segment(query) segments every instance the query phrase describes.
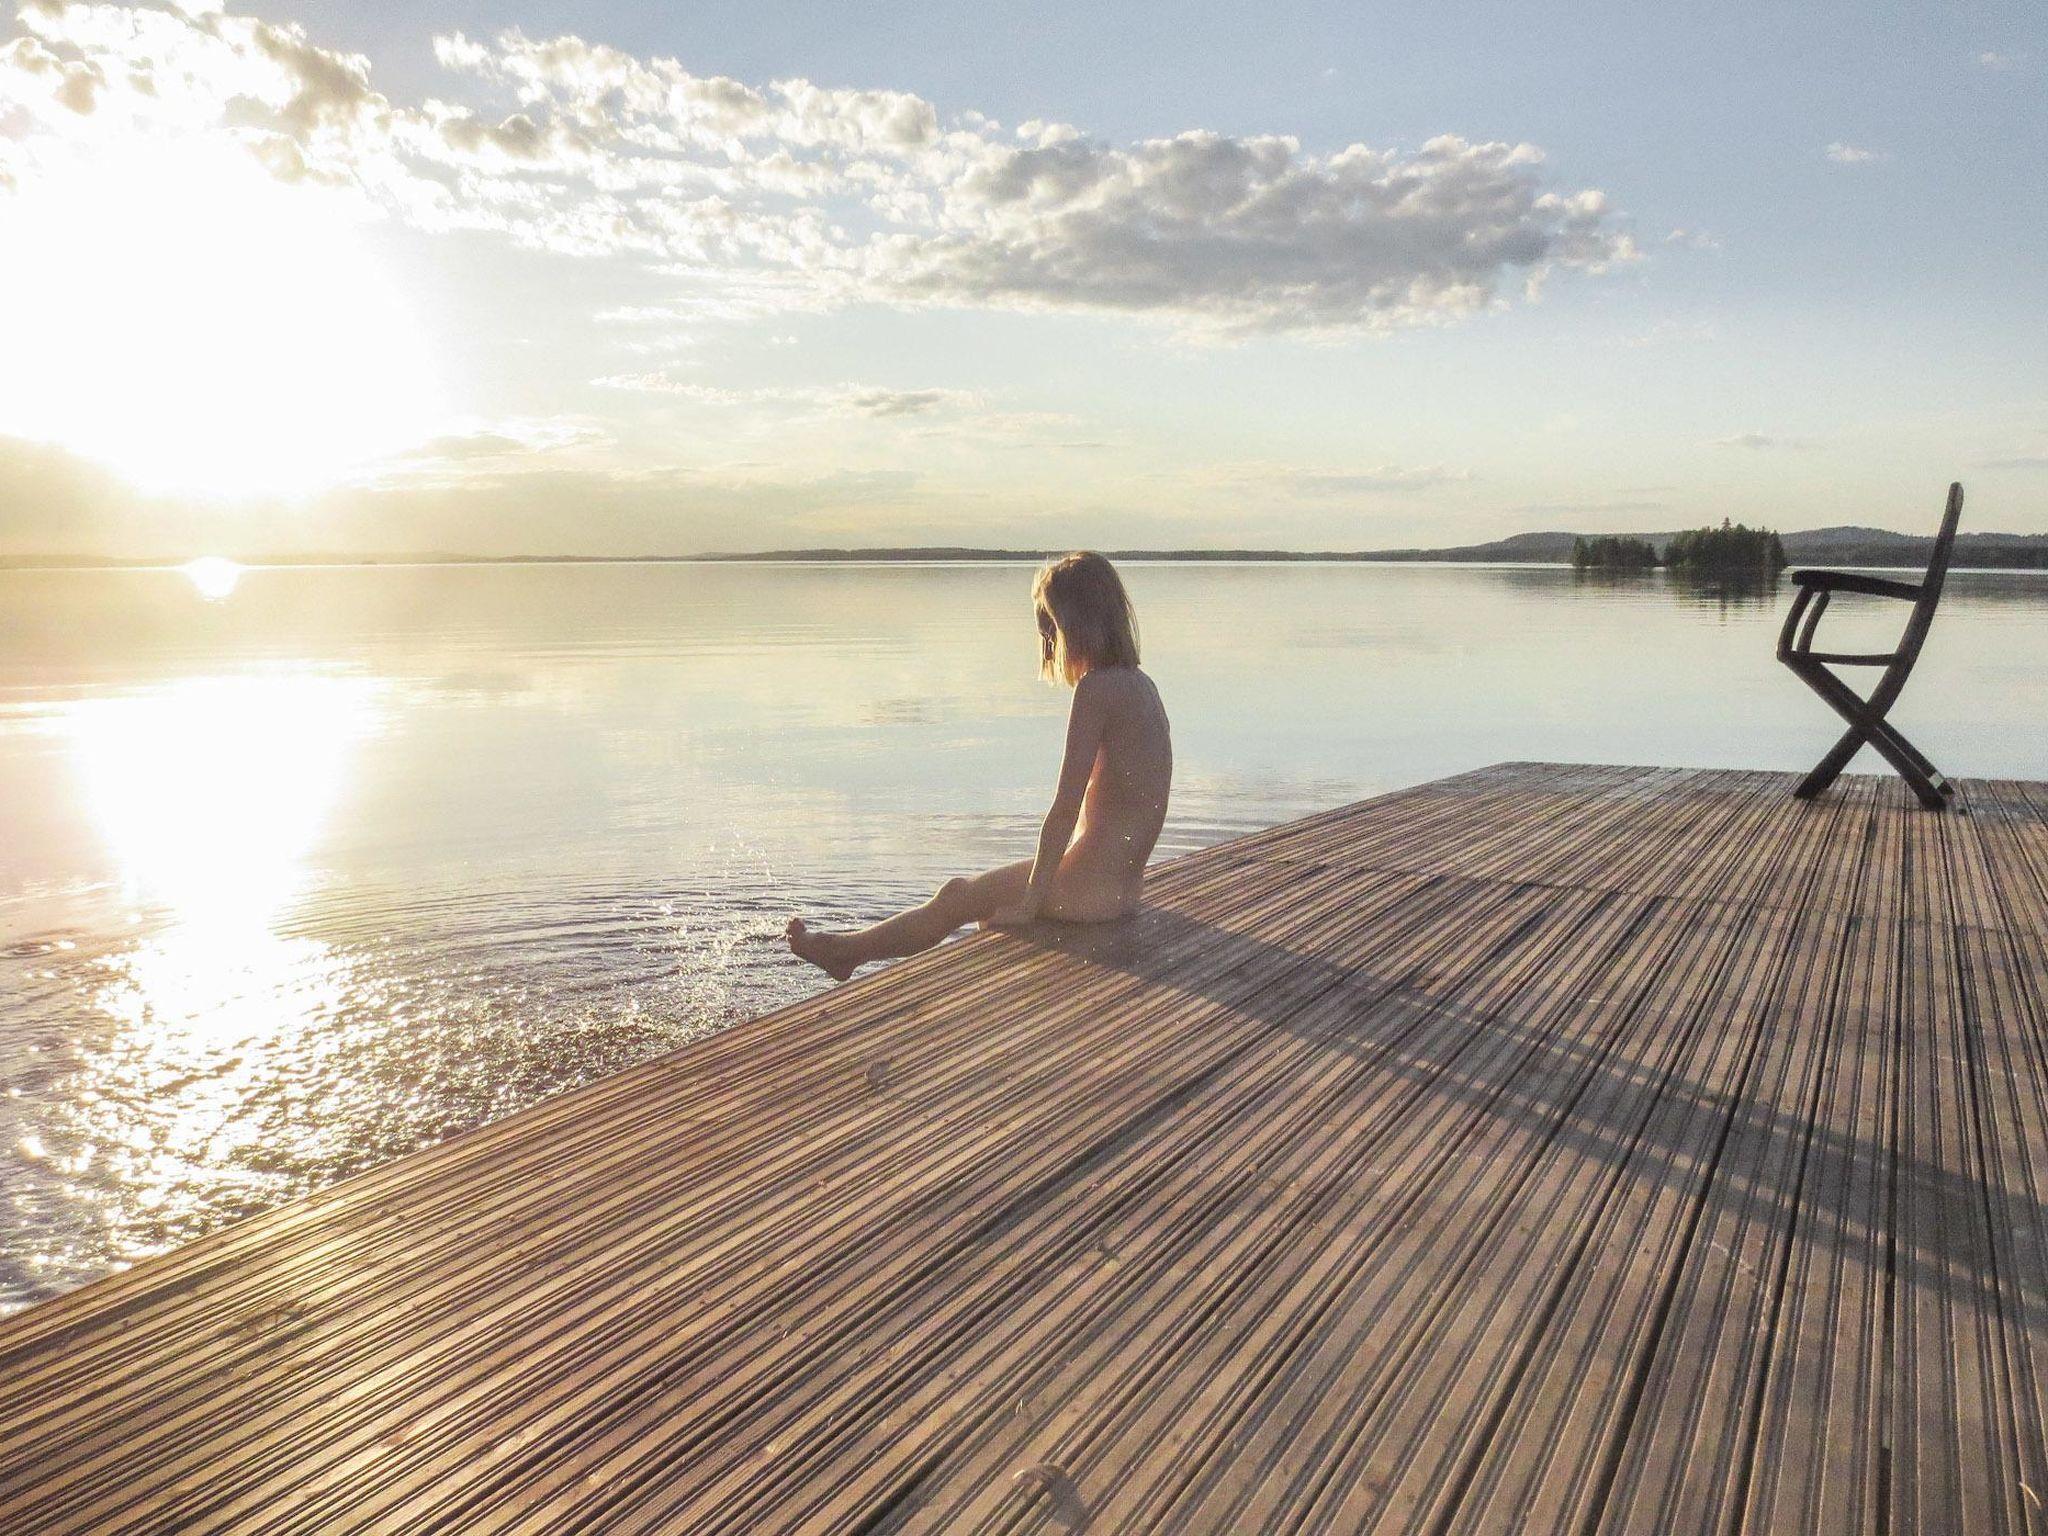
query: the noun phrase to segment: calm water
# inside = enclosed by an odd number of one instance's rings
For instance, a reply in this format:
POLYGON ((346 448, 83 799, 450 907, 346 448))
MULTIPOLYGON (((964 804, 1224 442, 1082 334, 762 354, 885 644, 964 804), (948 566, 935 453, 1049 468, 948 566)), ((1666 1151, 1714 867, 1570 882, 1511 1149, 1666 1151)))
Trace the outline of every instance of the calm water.
MULTIPOLYGON (((180 572, 0 573, 0 1311, 814 990, 820 979, 781 952, 778 930, 793 908, 845 923, 883 915, 953 873, 1027 855, 1057 767, 1064 697, 1036 682, 1026 568, 616 566, 257 570, 212 598, 180 572)), ((1835 734, 1821 708, 1769 655, 1783 592, 1743 601, 1688 594, 1662 581, 1588 582, 1561 570, 1342 565, 1132 567, 1150 664, 1174 716, 1179 777, 1162 855, 1400 785, 1508 758, 1805 768, 1835 734)), ((1959 575, 1898 719, 1951 772, 2048 778, 2048 577, 1959 575)), ((1881 648, 1885 632, 1850 622, 1845 648, 1881 648)))

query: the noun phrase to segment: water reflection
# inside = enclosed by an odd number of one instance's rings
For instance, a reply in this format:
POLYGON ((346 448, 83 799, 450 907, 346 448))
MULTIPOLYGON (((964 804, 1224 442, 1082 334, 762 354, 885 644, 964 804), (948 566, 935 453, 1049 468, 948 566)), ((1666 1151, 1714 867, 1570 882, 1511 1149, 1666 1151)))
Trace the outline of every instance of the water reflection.
POLYGON ((303 878, 302 860, 333 809, 355 743, 372 727, 375 683, 309 673, 198 677, 130 697, 84 701, 74 707, 68 732, 90 815, 108 846, 132 902, 167 908, 178 926, 221 953, 261 929, 303 878))
POLYGON ((1780 599, 1782 582, 1777 572, 1710 572, 1678 570, 1666 573, 1667 587, 1675 598, 1702 607, 1711 607, 1724 612, 1733 608, 1777 607, 1780 599))
MULTIPOLYGON (((1027 567, 623 566, 242 570, 214 601, 189 571, 0 573, 0 1192, 0 1311, 635 1061, 816 987, 776 941, 791 908, 858 923, 926 893, 942 878, 1027 853, 1057 765, 1065 699, 1035 681, 1027 567)), ((1557 568, 1301 566, 1132 566, 1150 665, 1173 711, 1179 776, 1162 855, 1416 780, 1512 757, 1806 768, 1838 728, 1771 656, 1783 594, 1682 589, 1668 577, 1585 581, 1557 568)), ((2048 778, 2048 577, 1957 574, 1899 723, 1956 772, 2048 778)), ((1895 640, 1900 604, 1843 605, 1829 614, 1850 649, 1895 640)))
POLYGON ((1688 569, 1613 570, 1592 568, 1571 570, 1571 587, 1590 596, 1647 598, 1661 596, 1686 604, 1720 609, 1777 604, 1781 594, 1781 578, 1776 572, 1713 573, 1688 569))
POLYGON ((328 1030, 342 999, 356 990, 350 967, 319 942, 250 928, 229 944, 224 933, 181 925, 106 963, 104 983, 87 999, 114 1028, 95 1032, 80 1064, 81 1091, 58 1122, 70 1150, 63 1171, 92 1177, 69 1186, 73 1199, 104 1205, 96 1223, 123 1257, 145 1254, 228 1215, 257 1210, 292 1191, 294 1167, 318 1160, 322 1135, 315 1098, 347 1071, 348 1036, 328 1030))
POLYGON ((180 569, 201 597, 209 601, 222 601, 233 593, 245 569, 234 561, 219 556, 203 556, 189 562, 180 569))
POLYGON ((121 1258, 150 1250, 207 1214, 259 1208, 281 1193, 289 1174, 263 1165, 296 1160, 288 1145, 264 1146, 280 1127, 260 1088, 284 1066, 286 1114, 302 1103, 340 1043, 323 1028, 351 985, 347 967, 316 940, 277 933, 275 921, 307 881, 307 855, 335 809, 357 742, 374 728, 376 687, 365 680, 293 673, 267 676, 198 677, 129 697, 80 701, 64 723, 85 805, 117 873, 121 897, 136 915, 136 937, 94 952, 74 984, 82 1030, 71 1039, 72 1083, 45 1138, 34 1137, 46 1201, 69 1203, 121 1258))

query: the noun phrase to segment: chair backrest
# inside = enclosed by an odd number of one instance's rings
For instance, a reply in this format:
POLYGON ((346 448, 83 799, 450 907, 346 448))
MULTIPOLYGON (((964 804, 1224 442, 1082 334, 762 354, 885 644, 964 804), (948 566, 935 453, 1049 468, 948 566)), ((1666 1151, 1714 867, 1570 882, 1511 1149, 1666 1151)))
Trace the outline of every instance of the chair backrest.
MULTIPOLYGON (((1921 585, 1921 592, 1902 635, 1893 671, 1900 686, 1915 662, 1930 629, 1942 592, 1951 559, 1964 499, 1961 483, 1951 483, 1942 520, 1921 585)), ((1887 696, 1897 693, 1895 687, 1884 690, 1887 696)), ((1888 675, 1885 682, 1894 680, 1888 675)))
POLYGON ((1930 610, 1938 600, 1950 564, 1964 499, 1963 487, 1959 482, 1951 484, 1943 517, 1934 545, 1923 583, 1923 600, 1930 610))

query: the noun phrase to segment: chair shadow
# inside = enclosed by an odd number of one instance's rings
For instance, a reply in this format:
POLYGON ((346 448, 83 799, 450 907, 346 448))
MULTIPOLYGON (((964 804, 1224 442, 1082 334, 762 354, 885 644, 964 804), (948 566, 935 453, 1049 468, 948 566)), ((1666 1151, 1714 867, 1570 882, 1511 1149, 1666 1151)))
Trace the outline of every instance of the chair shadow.
MULTIPOLYGON (((1545 1159, 1566 1151, 1607 1163, 1619 1180, 1606 1199, 1622 1199, 1630 1180, 1683 1189, 1674 1172, 1712 1154, 1713 1171, 1688 1197, 1693 1238, 1674 1266, 1695 1262, 1695 1244, 1709 1240, 1715 1214, 1764 1209, 1792 1195, 1780 1175, 1793 1176, 1802 1231, 1854 1263, 1876 1257, 1902 1286, 1941 1289, 2002 1313, 2018 1304, 2023 1329, 2048 1328, 2048 1300, 2001 1271, 1988 1228, 1991 1211, 2032 1231, 2048 1230, 2048 1210, 2028 1191, 1909 1154, 1881 1139, 1852 1134, 1766 1102, 1748 1089, 1736 1097, 1646 1059, 1645 1046, 1668 1047, 1671 1027, 1700 1032, 1675 1057, 1697 1056, 1712 1029, 1755 1027, 1763 1037, 1760 1057, 1785 1046, 1782 1031, 1812 1027, 1781 1001, 1734 1017, 1716 994, 1691 1023, 1667 1003, 1664 1018, 1642 1017, 1598 1042, 1565 1038, 1526 1015, 1556 1006, 1556 996, 1477 1009, 1457 996, 1528 955, 1519 941, 1462 968, 1433 971, 1425 962, 1393 974, 1210 924, 1166 907, 1149 907, 1121 922, 1096 926, 1040 924, 1016 933, 1026 943, 1192 996, 1326 1050, 1370 1060, 1372 1077, 1399 1076, 1432 1097, 1500 1117, 1543 1144, 1545 1159), (1498 1048, 1504 1038, 1520 1060, 1510 1076, 1460 1071, 1460 1060, 1476 1045, 1498 1048), (1920 1218, 1912 1223, 1868 1219, 1868 1211, 1903 1212, 1910 1204, 1920 1218), (1830 1203, 1852 1188, 1868 1191, 1855 1207, 1830 1203), (1200 955, 1199 969, 1173 956, 1200 955), (1601 1103, 1626 1112, 1594 1114, 1601 1103), (1703 1128, 1674 1138, 1678 1125, 1703 1128)), ((1610 1008, 1620 997, 1628 946, 1614 943, 1581 986, 1610 1008)), ((1133 1143, 1151 1126, 1134 1103, 1133 1143)), ((1934 1047, 1923 1043, 1911 1060, 1919 1064, 1934 1047)), ((1522 942, 1540 943, 1544 924, 1522 942)))

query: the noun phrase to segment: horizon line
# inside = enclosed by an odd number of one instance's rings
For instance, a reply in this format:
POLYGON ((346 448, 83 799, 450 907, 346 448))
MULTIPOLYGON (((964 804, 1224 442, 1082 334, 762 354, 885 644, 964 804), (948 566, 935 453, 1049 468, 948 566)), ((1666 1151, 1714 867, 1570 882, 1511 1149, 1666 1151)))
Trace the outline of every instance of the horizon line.
MULTIPOLYGON (((76 552, 0 555, 0 569, 177 569, 199 558, 225 558, 243 567, 492 564, 828 562, 865 561, 877 563, 958 562, 1020 563, 1055 558, 1071 546, 1035 550, 1001 546, 933 545, 815 545, 741 551, 699 551, 684 553, 579 554, 526 552, 501 555, 446 551, 301 551, 255 555, 92 555, 76 552)), ((1660 534, 1581 534, 1566 530, 1535 530, 1471 544, 1340 549, 1259 548, 1239 546, 1175 546, 1115 548, 1102 551, 1109 559, 1167 562, 1289 562, 1486 563, 1503 547, 1543 538, 1615 537, 1656 538, 1660 534)), ((2048 542, 2048 534, 1974 530, 1960 538, 2048 542)), ((1872 540, 1928 543, 1932 536, 1871 527, 1872 540)), ((1782 540, 1856 526, 1840 524, 1781 533, 1782 540)), ((1509 559, 1499 563, 1537 565, 1570 563, 1552 559, 1509 559)))

